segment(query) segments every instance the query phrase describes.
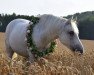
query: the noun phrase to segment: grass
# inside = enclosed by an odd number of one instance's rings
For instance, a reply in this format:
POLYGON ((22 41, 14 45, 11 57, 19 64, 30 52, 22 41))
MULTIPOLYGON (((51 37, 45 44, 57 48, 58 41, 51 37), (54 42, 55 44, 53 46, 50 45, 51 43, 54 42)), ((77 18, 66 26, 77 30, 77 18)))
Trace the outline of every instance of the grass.
POLYGON ((54 53, 52 53, 48 55, 43 58, 40 58, 33 63, 31 63, 27 61, 26 60, 26 59, 18 55, 18 56, 17 58, 15 54, 14 57, 12 60, 8 58, 5 52, 4 37, 4 33, 0 33, 0 75, 94 75, 94 41, 86 40, 82 40, 83 43, 85 48, 85 53, 83 55, 79 55, 79 53, 74 53, 70 51, 72 50, 67 49, 65 46, 61 45, 61 44, 58 40, 57 42, 57 46, 54 53))

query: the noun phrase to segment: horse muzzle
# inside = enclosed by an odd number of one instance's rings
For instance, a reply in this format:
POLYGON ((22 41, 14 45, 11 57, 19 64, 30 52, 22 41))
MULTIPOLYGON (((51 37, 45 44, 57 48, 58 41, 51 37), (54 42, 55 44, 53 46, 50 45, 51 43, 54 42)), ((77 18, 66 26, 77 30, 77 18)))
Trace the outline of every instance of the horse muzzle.
POLYGON ((78 52, 82 54, 83 54, 84 49, 83 46, 75 45, 77 46, 72 47, 72 50, 76 52, 78 52))

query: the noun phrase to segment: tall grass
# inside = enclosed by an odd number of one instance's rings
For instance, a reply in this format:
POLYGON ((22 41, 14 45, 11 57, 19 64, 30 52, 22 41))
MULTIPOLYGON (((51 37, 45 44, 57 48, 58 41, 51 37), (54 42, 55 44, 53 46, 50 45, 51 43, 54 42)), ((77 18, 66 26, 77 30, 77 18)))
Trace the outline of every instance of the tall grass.
POLYGON ((58 45, 57 48, 56 46, 55 52, 52 53, 48 55, 43 58, 40 58, 33 63, 28 62, 26 59, 20 56, 13 58, 12 60, 7 57, 5 51, 4 53, 5 48, 4 43, 4 34, 2 33, 0 33, 0 75, 94 75, 94 42, 91 41, 83 41, 83 43, 85 46, 85 53, 83 55, 79 55, 79 53, 74 53, 69 50, 65 47, 63 46, 58 42, 57 41, 58 45), (92 44, 90 43, 92 42, 92 44))
POLYGON ((68 50, 63 49, 63 50, 59 47, 57 47, 54 53, 51 54, 44 57, 45 58, 40 58, 33 63, 31 63, 24 59, 23 57, 19 56, 15 58, 12 60, 10 59, 6 56, 5 56, 4 52, 0 52, 0 75, 94 75, 94 50, 90 50, 89 52, 85 52, 83 55, 79 55, 79 53, 75 53, 75 54, 68 50))

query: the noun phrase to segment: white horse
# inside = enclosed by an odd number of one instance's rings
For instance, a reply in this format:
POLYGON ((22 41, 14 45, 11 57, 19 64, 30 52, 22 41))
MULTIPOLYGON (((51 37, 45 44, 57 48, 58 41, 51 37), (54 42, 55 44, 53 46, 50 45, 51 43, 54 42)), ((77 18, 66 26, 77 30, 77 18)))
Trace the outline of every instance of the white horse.
MULTIPOLYGON (((80 51, 78 52, 83 53, 83 46, 80 40, 79 39, 78 35, 79 33, 76 23, 77 22, 72 19, 66 19, 51 15, 44 14, 46 15, 42 15, 38 18, 40 18, 39 22, 37 23, 33 29, 32 38, 34 43, 38 49, 40 51, 45 50, 46 46, 52 41, 58 38, 60 39, 61 43, 65 45, 69 48, 74 51, 80 51)), ((6 42, 5 40, 6 47, 6 51, 9 57, 12 58, 14 52, 18 53, 18 54, 23 56, 25 57, 29 57, 33 62, 34 58, 33 54, 29 51, 27 51, 27 47, 25 39, 27 30, 27 28, 30 24, 29 25, 30 21, 29 20, 23 19, 16 19, 12 21, 8 24, 8 25, 6 29, 6 34, 5 32, 6 38, 6 42)))

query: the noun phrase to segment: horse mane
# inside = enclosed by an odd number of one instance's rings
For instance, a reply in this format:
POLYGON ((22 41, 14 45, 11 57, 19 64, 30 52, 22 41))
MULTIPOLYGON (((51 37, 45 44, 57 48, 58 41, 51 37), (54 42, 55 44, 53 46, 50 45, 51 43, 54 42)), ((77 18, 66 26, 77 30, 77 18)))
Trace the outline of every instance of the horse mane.
POLYGON ((44 14, 44 15, 37 16, 40 18, 40 20, 38 24, 40 26, 41 25, 43 28, 49 27, 49 26, 54 25, 54 27, 59 25, 62 24, 63 21, 63 23, 66 22, 69 19, 58 17, 50 14, 44 14), (48 26, 48 25, 50 25, 48 26), (45 26, 45 27, 44 27, 45 26))

